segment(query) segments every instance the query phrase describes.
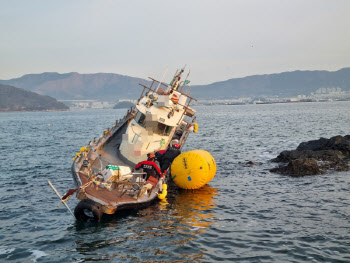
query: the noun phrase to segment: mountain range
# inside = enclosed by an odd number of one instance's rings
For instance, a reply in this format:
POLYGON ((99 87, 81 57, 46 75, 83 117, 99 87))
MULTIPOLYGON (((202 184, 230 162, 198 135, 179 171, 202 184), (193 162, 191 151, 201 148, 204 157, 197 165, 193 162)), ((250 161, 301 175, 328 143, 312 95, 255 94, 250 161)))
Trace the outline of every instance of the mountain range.
POLYGON ((60 100, 76 100, 93 99, 105 101, 115 101, 118 99, 135 99, 135 93, 137 95, 141 93, 142 89, 137 83, 147 84, 147 81, 139 78, 130 77, 117 74, 110 73, 80 74, 75 72, 62 74, 53 72, 46 72, 39 74, 29 74, 21 77, 8 80, 0 80, 0 83, 17 87, 32 91, 44 95, 48 95, 60 100))
MULTIPOLYGON (((303 94, 308 95, 321 88, 327 88, 336 87, 348 91, 350 90, 350 68, 344 68, 337 71, 297 71, 272 74, 258 75, 249 76, 241 78, 235 78, 206 85, 197 85, 191 86, 191 95, 196 98, 201 99, 225 99, 243 97, 272 96, 287 97, 291 97, 303 94)), ((17 87, 32 91, 44 95, 48 95, 60 100, 74 100, 93 99, 105 101, 115 101, 119 99, 137 99, 137 96, 141 93, 142 89, 138 84, 148 84, 149 80, 111 73, 80 74, 75 72, 62 74, 46 72, 46 73, 25 75, 21 77, 8 80, 0 80, 0 83, 17 87)))
POLYGON ((350 91, 350 68, 344 68, 334 72, 326 71, 298 71, 278 73, 274 74, 256 75, 240 78, 236 78, 214 83, 208 85, 194 86, 192 88, 192 95, 197 98, 204 99, 212 98, 219 99, 225 99, 237 97, 252 97, 267 96, 290 97, 294 97, 298 95, 309 95, 321 88, 332 88, 337 87, 347 91, 350 91))

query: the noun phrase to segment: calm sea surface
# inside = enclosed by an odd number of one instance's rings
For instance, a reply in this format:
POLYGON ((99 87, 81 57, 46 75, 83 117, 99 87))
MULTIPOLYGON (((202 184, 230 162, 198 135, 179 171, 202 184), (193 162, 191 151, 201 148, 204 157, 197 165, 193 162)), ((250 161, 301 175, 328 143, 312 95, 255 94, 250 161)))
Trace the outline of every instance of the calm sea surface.
MULTIPOLYGON (((94 137, 98 136, 117 119, 124 115, 125 110, 105 110, 60 112, 0 113, 0 262, 220 262, 350 262, 350 172, 332 172, 324 175, 293 178, 269 173, 269 169, 276 165, 268 161, 281 151, 295 148, 301 141, 350 134, 350 102, 331 102, 327 103, 311 103, 233 106, 197 106, 199 133, 191 134, 183 150, 202 149, 209 151, 217 161, 218 171, 213 181, 201 189, 194 191, 172 191, 165 201, 158 202, 144 209, 118 213, 112 216, 105 216, 100 224, 77 223, 61 204, 46 180, 50 179, 62 194, 74 185, 70 172, 72 159, 77 151, 94 137), (254 166, 245 165, 249 161, 261 164, 254 166)), ((72 209, 78 204, 75 197, 67 202, 72 209)))

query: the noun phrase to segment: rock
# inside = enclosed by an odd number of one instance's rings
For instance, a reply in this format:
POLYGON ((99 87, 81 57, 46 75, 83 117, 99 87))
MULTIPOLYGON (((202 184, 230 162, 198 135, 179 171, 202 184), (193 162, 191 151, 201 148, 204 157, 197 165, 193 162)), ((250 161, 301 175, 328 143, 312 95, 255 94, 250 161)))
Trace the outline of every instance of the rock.
POLYGON ((337 171, 349 171, 350 169, 350 168, 349 164, 344 162, 339 162, 341 163, 335 163, 337 164, 333 165, 333 169, 335 169, 337 171))
POLYGON ((343 162, 325 162, 321 164, 320 163, 320 167, 322 167, 322 169, 329 170, 342 171, 349 171, 350 169, 350 167, 348 163, 341 161, 343 162))
POLYGON ((257 165, 257 164, 252 161, 248 161, 247 163, 246 161, 246 165, 252 165, 250 166, 257 165))
POLYGON ((328 149, 329 148, 335 147, 338 144, 344 140, 344 137, 339 135, 337 136, 335 136, 329 139, 329 141, 327 145, 328 149))
POLYGON ((290 161, 287 166, 280 167, 271 169, 270 171, 273 172, 286 175, 294 176, 315 175, 325 173, 325 171, 321 170, 318 165, 316 160, 315 159, 311 159, 307 158, 309 159, 299 159, 290 161))
POLYGON ((345 137, 342 137, 341 141, 338 137, 337 139, 331 147, 332 149, 340 151, 346 156, 349 158, 350 158, 350 136, 348 139, 345 135, 345 137))
POLYGON ((271 160, 273 162, 288 163, 288 165, 272 169, 269 171, 283 174, 287 174, 295 176, 314 174, 318 174, 322 173, 326 170, 333 169, 336 171, 346 171, 350 170, 349 164, 350 156, 350 135, 342 136, 338 135, 329 139, 321 138, 318 140, 312 140, 307 142, 303 142, 298 146, 296 150, 286 151, 281 152, 277 157, 271 160))
POLYGON ((292 161, 290 160, 294 160, 302 158, 311 158, 312 153, 313 152, 309 150, 301 151, 297 150, 293 150, 291 151, 284 151, 279 154, 276 158, 271 160, 271 161, 276 162, 282 162, 286 163, 292 161))
POLYGON ((312 140, 307 142, 303 142, 298 146, 296 150, 299 151, 311 150, 312 151, 321 150, 325 149, 328 143, 329 143, 329 139, 323 138, 318 139, 320 140, 312 140))

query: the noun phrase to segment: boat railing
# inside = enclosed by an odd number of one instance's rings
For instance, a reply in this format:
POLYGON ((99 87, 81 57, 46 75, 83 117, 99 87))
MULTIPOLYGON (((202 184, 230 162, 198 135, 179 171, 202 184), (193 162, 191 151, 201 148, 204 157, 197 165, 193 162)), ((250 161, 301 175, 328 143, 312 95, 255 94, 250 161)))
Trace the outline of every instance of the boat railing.
POLYGON ((132 119, 133 119, 135 115, 134 114, 135 106, 134 106, 130 108, 124 116, 124 117, 116 121, 114 125, 106 130, 104 132, 100 138, 98 140, 95 145, 98 149, 104 145, 109 139, 116 132, 127 123, 132 119))
MULTIPOLYGON (((184 110, 180 119, 179 117, 179 122, 176 124, 178 125, 182 119, 182 118, 186 113, 190 111, 191 108, 189 107, 192 100, 197 101, 197 100, 182 91, 184 86, 182 86, 181 90, 179 90, 175 91, 181 94, 181 95, 185 96, 190 99, 189 100, 186 104, 182 104, 177 102, 177 104, 183 107, 184 109, 184 110)), ((152 92, 154 92, 156 91, 152 89, 154 82, 157 82, 165 86, 167 85, 163 83, 158 81, 151 78, 149 79, 153 80, 151 85, 152 86, 148 87, 140 83, 138 84, 143 87, 143 90, 140 97, 137 102, 137 106, 138 105, 144 94, 145 90, 148 90, 152 92)))
POLYGON ((97 156, 95 157, 99 160, 100 164, 100 172, 102 173, 103 168, 103 164, 101 159, 100 156, 96 153, 96 149, 90 145, 90 150, 92 150, 92 152, 97 156))
MULTIPOLYGON (((162 88, 152 89, 153 86, 155 82, 156 82, 164 86, 168 89, 168 85, 162 82, 161 82, 149 77, 152 81, 152 82, 149 88, 147 86, 140 83, 138 84, 143 87, 143 90, 137 103, 137 105, 142 98, 145 91, 146 90, 151 91, 149 92, 154 92, 160 95, 166 95, 168 94, 164 94, 164 89, 162 88)), ((184 94, 183 89, 185 85, 183 85, 180 90, 176 90, 176 92, 180 93, 180 94, 189 98, 190 100, 187 106, 187 108, 192 100, 198 101, 197 100, 190 96, 191 90, 191 88, 189 93, 185 93, 184 94)), ((183 106, 185 106, 186 105, 181 105, 183 106)), ((178 104, 180 105, 182 104, 178 104)))

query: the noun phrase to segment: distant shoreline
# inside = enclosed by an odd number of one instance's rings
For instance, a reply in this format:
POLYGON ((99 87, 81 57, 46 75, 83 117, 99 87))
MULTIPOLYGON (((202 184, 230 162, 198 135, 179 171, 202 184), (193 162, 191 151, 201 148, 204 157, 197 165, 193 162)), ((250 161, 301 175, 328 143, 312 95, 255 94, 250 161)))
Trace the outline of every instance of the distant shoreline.
POLYGON ((12 113, 27 112, 46 112, 61 111, 72 111, 69 109, 54 109, 56 110, 50 109, 52 110, 28 110, 12 111, 4 111, 0 110, 0 113, 12 113))
POLYGON ((239 103, 221 102, 218 101, 210 103, 206 103, 202 102, 197 104, 197 105, 204 106, 235 106, 254 105, 262 105, 281 104, 290 104, 309 103, 324 103, 343 102, 350 102, 350 100, 335 100, 331 101, 294 101, 276 102, 268 102, 250 103, 239 103))

